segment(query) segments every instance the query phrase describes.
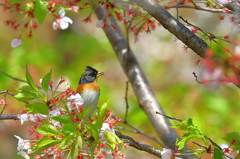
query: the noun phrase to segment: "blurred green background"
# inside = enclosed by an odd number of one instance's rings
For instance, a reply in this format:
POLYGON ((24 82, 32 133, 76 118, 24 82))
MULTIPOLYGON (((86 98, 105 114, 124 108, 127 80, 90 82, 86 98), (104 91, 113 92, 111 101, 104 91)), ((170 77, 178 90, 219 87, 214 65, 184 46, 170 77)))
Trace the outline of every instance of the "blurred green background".
MULTIPOLYGON (((62 76, 67 78, 72 88, 76 88, 80 77, 87 65, 91 66, 100 71, 105 72, 105 75, 99 78, 98 82, 101 88, 101 96, 99 102, 99 106, 110 99, 109 108, 114 111, 116 116, 123 118, 125 113, 125 89, 127 80, 113 50, 101 29, 96 28, 95 24, 97 20, 93 14, 91 24, 86 24, 81 20, 87 17, 87 14, 65 13, 73 19, 73 23, 68 30, 52 30, 53 18, 49 16, 46 18, 44 24, 34 31, 32 38, 27 38, 28 31, 23 31, 19 29, 15 31, 4 24, 4 20, 11 20, 15 15, 4 11, 1 7, 0 22, 1 35, 0 38, 0 69, 17 78, 25 79, 25 67, 28 66, 36 84, 39 84, 39 80, 52 69, 53 82, 56 84, 62 76), (11 48, 10 44, 11 40, 22 34, 23 46, 16 48, 11 48)), ((160 27, 150 34, 141 33, 137 44, 132 36, 130 40, 132 48, 159 101, 167 115, 182 119, 192 118, 194 123, 199 126, 204 133, 219 145, 223 143, 229 144, 231 141, 228 142, 223 140, 225 134, 239 130, 240 125, 239 114, 239 89, 231 84, 219 84, 201 85, 196 82, 192 72, 196 72, 200 78, 203 71, 203 65, 197 66, 194 63, 201 58, 190 50, 184 51, 183 44, 179 41, 174 42, 170 33, 162 27, 160 27)), ((20 121, 0 121, 0 154, 1 158, 22 158, 17 155, 17 139, 12 136, 14 135, 20 136, 24 139, 28 139, 28 124, 20 125, 20 121)), ((220 22, 218 20, 218 14, 208 13, 186 9, 180 11, 180 15, 195 25, 215 34, 224 36, 229 33, 231 27, 227 20, 220 22)), ((130 86, 128 101, 129 99, 130 111, 128 117, 128 122, 137 127, 150 135, 157 137, 157 136, 144 113, 140 108, 130 86)), ((16 94, 18 89, 23 83, 11 79, 0 73, 0 91, 7 90, 16 94)), ((19 113, 24 106, 11 96, 7 96, 7 107, 3 114, 14 113, 19 113)), ((147 153, 138 151, 132 148, 128 148, 124 151, 129 159, 157 158, 147 153)), ((136 140, 161 149, 155 142, 141 135, 123 131, 121 132, 132 137, 136 140)), ((176 15, 175 11, 171 10, 172 15, 176 15)), ((193 148, 198 148, 191 144, 189 146, 193 148)), ((1 100, 4 95, 0 95, 1 100)))

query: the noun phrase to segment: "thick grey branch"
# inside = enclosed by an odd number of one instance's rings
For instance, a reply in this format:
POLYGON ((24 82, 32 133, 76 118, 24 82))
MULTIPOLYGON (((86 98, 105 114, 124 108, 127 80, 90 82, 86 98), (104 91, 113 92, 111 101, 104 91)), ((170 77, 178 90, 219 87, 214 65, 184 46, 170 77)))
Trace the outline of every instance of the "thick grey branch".
POLYGON ((13 120, 19 120, 18 114, 1 114, 0 116, 0 120, 8 120, 12 119, 13 120))
POLYGON ((161 25, 169 31, 185 44, 187 46, 190 48, 200 56, 203 57, 205 56, 205 53, 208 48, 208 45, 201 39, 193 33, 186 27, 176 19, 168 12, 154 0, 130 0, 130 2, 132 2, 144 9, 146 11, 150 14, 157 20, 161 23, 161 25))
MULTIPOLYGON (((129 48, 127 41, 118 26, 114 18, 110 18, 111 22, 107 23, 114 25, 118 29, 114 30, 109 24, 104 31, 112 46, 117 56, 128 79, 132 86, 134 92, 139 102, 140 106, 144 111, 146 113, 158 135, 164 143, 166 145, 173 150, 175 147, 175 142, 176 138, 179 138, 175 130, 169 127, 171 124, 168 119, 160 115, 156 115, 156 110, 164 114, 164 112, 156 99, 155 95, 152 90, 133 53, 129 48)), ((106 13, 105 9, 101 6, 100 6, 95 9, 95 13, 96 13, 99 19, 103 19, 106 17, 106 13)))

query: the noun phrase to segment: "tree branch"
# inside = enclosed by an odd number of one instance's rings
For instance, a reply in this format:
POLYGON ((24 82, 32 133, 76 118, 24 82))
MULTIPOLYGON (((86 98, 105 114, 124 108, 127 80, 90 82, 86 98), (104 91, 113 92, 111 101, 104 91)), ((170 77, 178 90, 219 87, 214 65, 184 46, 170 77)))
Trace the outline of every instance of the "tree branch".
POLYGON ((18 116, 18 114, 1 114, 0 116, 0 120, 12 120, 10 119, 15 120, 20 120, 18 116))
MULTIPOLYGON (((111 22, 107 23, 107 27, 104 31, 112 46, 117 56, 128 79, 132 86, 134 92, 139 102, 140 107, 144 110, 150 120, 151 123, 156 131, 158 135, 164 143, 166 145, 171 149, 175 149, 175 139, 180 137, 177 134, 174 129, 170 128, 171 124, 168 119, 162 116, 156 115, 156 111, 160 112, 164 114, 164 112, 161 107, 156 98, 147 80, 138 63, 134 54, 131 50, 128 50, 128 46, 127 41, 124 36, 116 22, 115 18, 110 18, 111 22), (115 25, 116 29, 113 29, 109 24, 115 25)), ((95 10, 96 14, 100 20, 106 18, 106 10, 102 6, 98 6, 95 10)))
POLYGON ((145 151, 158 157, 161 158, 161 151, 155 148, 140 142, 135 141, 134 139, 128 136, 121 134, 119 131, 115 130, 116 135, 122 140, 129 144, 129 146, 130 146, 142 151, 145 151))
MULTIPOLYGON (((192 5, 178 5, 178 8, 186 8, 193 9, 197 10, 210 12, 215 13, 223 13, 223 9, 212 8, 202 7, 201 7, 197 5, 196 6, 192 5)), ((167 8, 177 8, 177 5, 166 5, 167 8)))
POLYGON ((201 39, 193 33, 186 27, 176 19, 168 12, 154 0, 130 0, 130 2, 132 2, 144 9, 144 10, 150 14, 157 20, 161 23, 161 25, 169 31, 185 44, 187 46, 190 48, 199 55, 199 56, 204 57, 207 49, 208 49, 208 45, 201 39))
MULTIPOLYGON (((134 3, 139 6, 154 17, 157 20, 161 23, 161 25, 174 35, 180 40, 189 48, 190 48, 201 57, 205 59, 206 52, 209 47, 204 41, 192 32, 175 18, 161 6, 154 0, 130 0, 130 2, 134 3)), ((240 88, 240 70, 234 66, 231 66, 232 71, 236 74, 238 78, 237 81, 235 81, 231 80, 231 82, 240 88)), ((224 74, 228 79, 229 75, 224 74)), ((216 62, 218 62, 217 59, 216 57, 216 62)), ((215 57, 211 58, 214 59, 214 58, 215 57)))

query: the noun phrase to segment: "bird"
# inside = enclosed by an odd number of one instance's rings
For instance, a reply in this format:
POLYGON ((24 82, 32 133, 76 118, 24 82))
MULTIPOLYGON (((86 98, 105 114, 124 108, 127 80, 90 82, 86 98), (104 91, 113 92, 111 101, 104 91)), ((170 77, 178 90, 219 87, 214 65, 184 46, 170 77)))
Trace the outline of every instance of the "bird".
POLYGON ((94 112, 96 110, 100 94, 100 88, 97 82, 98 77, 99 77, 105 74, 102 72, 97 71, 97 70, 90 66, 86 66, 85 72, 84 72, 80 78, 76 91, 76 93, 79 93, 84 100, 83 107, 86 108, 92 106, 93 106, 91 110, 89 112, 86 117, 84 117, 85 119, 90 117, 94 112))

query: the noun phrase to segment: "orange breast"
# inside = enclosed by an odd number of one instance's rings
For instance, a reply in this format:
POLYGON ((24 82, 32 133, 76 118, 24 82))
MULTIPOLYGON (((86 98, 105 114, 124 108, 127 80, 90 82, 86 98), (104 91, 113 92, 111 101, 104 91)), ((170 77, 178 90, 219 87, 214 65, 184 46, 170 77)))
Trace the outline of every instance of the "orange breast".
POLYGON ((78 86, 76 92, 82 94, 84 90, 89 89, 87 90, 98 91, 98 93, 100 89, 97 83, 96 82, 96 81, 92 83, 80 84, 78 86))

